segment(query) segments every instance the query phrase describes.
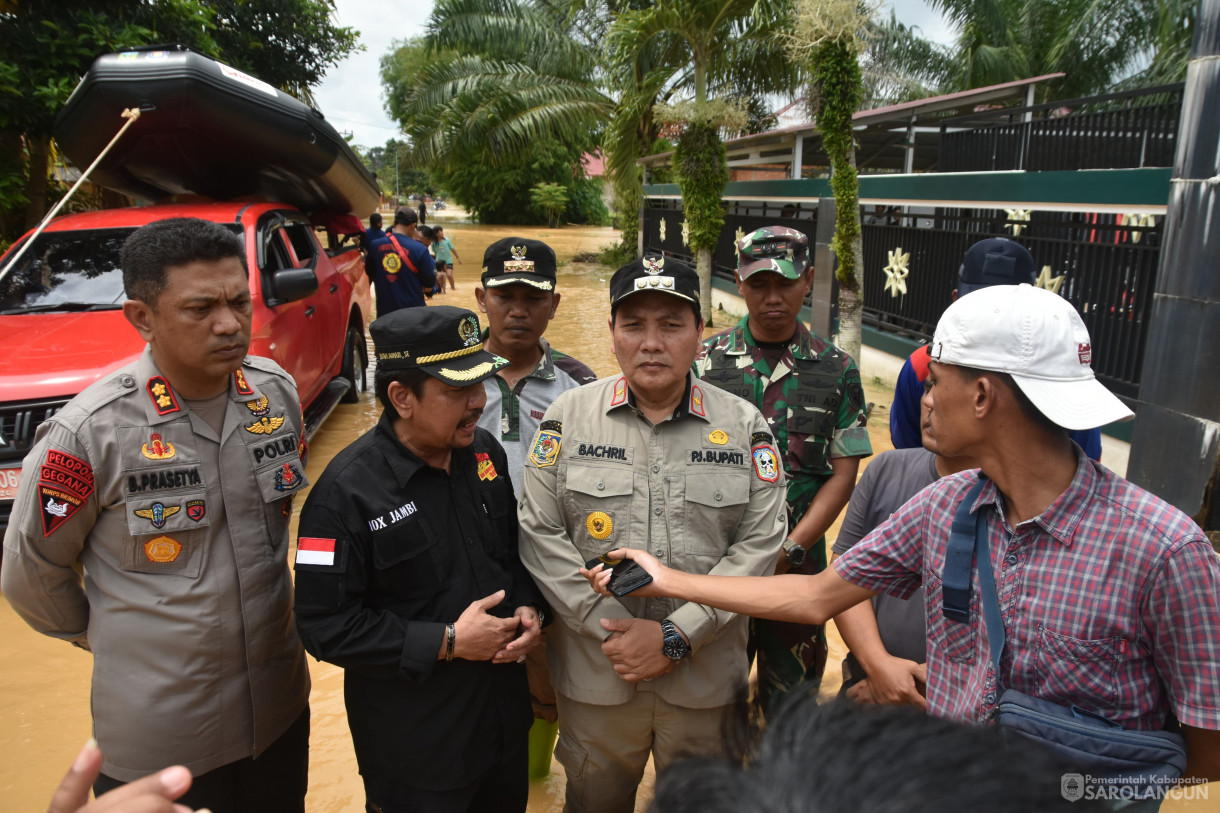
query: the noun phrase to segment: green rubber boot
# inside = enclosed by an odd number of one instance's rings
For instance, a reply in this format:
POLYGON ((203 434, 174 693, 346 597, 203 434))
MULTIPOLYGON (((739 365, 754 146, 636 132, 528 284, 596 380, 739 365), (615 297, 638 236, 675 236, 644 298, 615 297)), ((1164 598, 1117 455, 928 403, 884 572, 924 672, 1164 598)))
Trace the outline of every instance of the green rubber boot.
POLYGON ((528 773, 530 781, 543 779, 549 775, 550 771, 553 751, 558 735, 558 722, 549 722, 543 718, 535 717, 529 733, 529 769, 528 773))

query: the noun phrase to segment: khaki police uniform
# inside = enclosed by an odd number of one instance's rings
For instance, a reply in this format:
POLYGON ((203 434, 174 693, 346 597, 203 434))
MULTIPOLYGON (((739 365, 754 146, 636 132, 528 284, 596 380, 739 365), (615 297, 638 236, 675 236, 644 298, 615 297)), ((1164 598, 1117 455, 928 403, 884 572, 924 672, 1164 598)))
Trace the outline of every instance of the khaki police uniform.
POLYGON ((103 774, 127 782, 177 762, 198 775, 264 751, 306 710, 310 678, 291 614, 292 588, 287 561, 291 496, 305 486, 301 411, 292 379, 271 360, 250 356, 232 377, 220 436, 186 404, 162 376, 147 348, 140 359, 88 388, 38 429, 35 446, 24 461, 21 483, 4 543, 3 591, 15 609, 34 629, 93 650, 92 710, 95 736, 104 754, 103 774), (83 583, 74 567, 84 565, 83 583))
POLYGON ((786 529, 784 477, 770 430, 759 412, 746 401, 688 378, 687 393, 673 417, 653 426, 634 406, 625 377, 621 375, 562 393, 547 412, 527 458, 520 504, 521 556, 556 614, 549 638, 548 654, 562 722, 557 752, 569 775, 567 810, 629 810, 650 749, 658 769, 691 747, 716 747, 723 709, 747 683, 747 618, 670 598, 601 597, 577 571, 589 558, 618 547, 647 550, 670 567, 701 574, 761 576, 772 572, 786 529), (669 673, 638 684, 619 679, 600 647, 607 634, 600 619, 633 617, 671 621, 688 637, 692 652, 669 673))

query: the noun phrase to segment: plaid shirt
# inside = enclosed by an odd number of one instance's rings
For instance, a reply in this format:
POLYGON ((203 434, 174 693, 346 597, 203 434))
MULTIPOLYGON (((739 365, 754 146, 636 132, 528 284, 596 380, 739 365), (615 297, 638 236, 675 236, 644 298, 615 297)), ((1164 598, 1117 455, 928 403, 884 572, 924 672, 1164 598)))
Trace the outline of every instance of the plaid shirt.
POLYGON ((1002 688, 1012 688, 1053 702, 1078 705, 1132 729, 1160 729, 1171 710, 1184 725, 1220 730, 1220 559, 1198 527, 1181 512, 1088 459, 1077 450, 1078 466, 1073 482, 1043 514, 1012 528, 1004 517, 1002 494, 988 481, 972 509, 985 511, 997 591, 1007 637, 998 687, 988 645, 976 575, 972 582, 969 623, 952 622, 942 615, 942 579, 946 547, 954 511, 978 473, 969 471, 941 479, 914 498, 833 565, 841 578, 867 589, 907 598, 922 581, 927 598, 929 713, 968 722, 984 722, 993 717, 1002 688))

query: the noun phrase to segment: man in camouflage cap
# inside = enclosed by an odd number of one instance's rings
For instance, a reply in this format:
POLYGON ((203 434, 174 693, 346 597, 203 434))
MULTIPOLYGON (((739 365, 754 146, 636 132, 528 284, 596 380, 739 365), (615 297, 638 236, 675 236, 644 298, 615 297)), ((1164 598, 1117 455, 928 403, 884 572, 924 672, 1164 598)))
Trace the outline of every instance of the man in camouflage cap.
MULTIPOLYGON (((807 263, 808 241, 804 233, 774 225, 750 232, 739 240, 736 284, 749 312, 736 326, 705 341, 703 353, 694 364, 697 377, 755 403, 773 431, 786 472, 789 530, 775 572, 817 573, 826 567, 824 535, 846 505, 854 487, 860 459, 873 453, 866 428, 863 391, 857 366, 845 352, 807 330, 797 318, 813 280, 814 267, 807 263)), ((758 701, 764 712, 774 698, 806 680, 816 692, 827 660, 824 627, 754 620, 750 645, 758 656, 758 701)))

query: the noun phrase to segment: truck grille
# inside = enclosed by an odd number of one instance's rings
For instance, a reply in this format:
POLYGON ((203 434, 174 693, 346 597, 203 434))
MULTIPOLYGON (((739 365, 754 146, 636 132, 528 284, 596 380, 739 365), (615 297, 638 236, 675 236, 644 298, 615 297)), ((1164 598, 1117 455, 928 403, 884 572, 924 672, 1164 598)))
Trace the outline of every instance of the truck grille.
POLYGON ((22 460, 32 446, 36 429, 40 424, 54 415, 67 404, 69 399, 58 399, 46 401, 14 402, 0 405, 0 462, 10 462, 22 460))

